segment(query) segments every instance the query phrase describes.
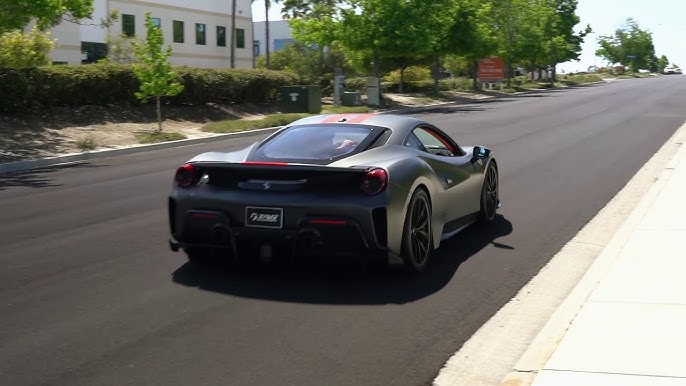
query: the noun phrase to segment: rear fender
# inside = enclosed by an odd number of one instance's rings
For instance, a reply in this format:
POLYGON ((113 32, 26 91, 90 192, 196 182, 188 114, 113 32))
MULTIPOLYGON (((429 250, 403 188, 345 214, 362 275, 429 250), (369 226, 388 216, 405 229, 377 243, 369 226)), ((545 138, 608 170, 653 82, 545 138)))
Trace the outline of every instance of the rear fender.
POLYGON ((389 200, 388 221, 388 247, 391 252, 399 254, 402 248, 402 241, 404 224, 412 194, 418 189, 423 188, 428 192, 432 207, 432 222, 434 242, 434 247, 437 248, 441 239, 441 232, 443 227, 445 209, 439 201, 435 199, 440 193, 436 188, 440 183, 429 165, 418 159, 407 159, 388 167, 389 173, 389 185, 392 189, 391 196, 389 200))

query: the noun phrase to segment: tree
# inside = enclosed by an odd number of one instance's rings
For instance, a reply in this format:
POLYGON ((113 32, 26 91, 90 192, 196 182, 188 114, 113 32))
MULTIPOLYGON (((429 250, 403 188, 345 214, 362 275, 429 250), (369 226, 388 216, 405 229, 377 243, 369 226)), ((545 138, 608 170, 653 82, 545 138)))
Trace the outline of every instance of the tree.
POLYGON ((657 61, 657 67, 656 72, 663 72, 665 67, 667 67, 669 64, 669 59, 664 55, 662 55, 657 61))
POLYGON ((123 64, 130 64, 135 61, 134 42, 138 39, 134 36, 129 36, 124 33, 120 33, 118 36, 107 35, 106 39, 107 47, 107 57, 101 60, 105 62, 123 64))
POLYGON ((306 2, 302 0, 285 0, 282 12, 283 17, 288 20, 295 40, 302 45, 315 48, 318 53, 318 61, 320 69, 320 74, 326 72, 325 67, 326 56, 325 51, 328 47, 329 51, 334 48, 337 37, 337 30, 339 23, 337 23, 337 10, 336 5, 339 3, 335 1, 322 1, 306 2))
POLYGON ((92 0, 0 0, 0 33, 11 31, 24 28, 34 19, 39 30, 45 30, 58 24, 65 18, 73 20, 77 20, 90 17, 93 11, 92 0))
POLYGON ((654 46, 651 33, 641 29, 638 23, 630 17, 622 28, 617 29, 613 36, 603 36, 599 38, 599 43, 600 47, 595 53, 612 63, 629 64, 632 71, 635 72, 638 68, 649 68, 651 60, 655 55, 654 46))
POLYGON ((269 12, 272 2, 276 4, 279 0, 264 0, 265 10, 265 46, 266 68, 270 69, 270 38, 269 12))
POLYGON ((232 0, 231 11, 231 16, 230 47, 230 67, 235 69, 235 56, 236 36, 235 38, 236 32, 236 10, 237 0, 232 0))
POLYGON ((479 0, 463 0, 456 9, 446 37, 443 41, 444 46, 442 50, 448 57, 448 66, 452 72, 460 72, 464 67, 473 79, 473 87, 477 90, 478 66, 478 60, 487 57, 496 52, 498 45, 497 37, 493 33, 492 5, 489 1, 483 2, 479 0))
POLYGON ((527 0, 492 0, 492 14, 494 34, 498 38, 499 44, 498 55, 504 58, 506 63, 506 75, 508 87, 510 83, 513 62, 518 59, 524 59, 517 57, 517 44, 522 42, 521 36, 530 36, 530 31, 526 31, 527 22, 530 21, 531 14, 527 12, 529 3, 527 0))
POLYGON ((321 14, 323 10, 330 10, 323 13, 330 13, 334 11, 338 5, 345 4, 347 0, 283 0, 282 15, 284 19, 297 19, 310 17, 317 14, 321 14))
POLYGON ((588 24, 582 31, 575 32, 574 27, 580 22, 580 18, 576 13, 578 0, 547 0, 549 6, 553 12, 548 28, 550 45, 550 63, 552 71, 551 83, 555 81, 555 71, 557 63, 565 62, 571 60, 578 60, 582 50, 580 46, 584 43, 584 38, 593 31, 588 24))
POLYGON ((50 37, 50 32, 40 32, 35 26, 28 34, 18 30, 4 33, 0 35, 0 67, 8 67, 12 68, 23 67, 35 67, 50 64, 49 52, 54 48, 54 42, 50 37))
POLYGON ((421 0, 357 0, 354 7, 342 8, 340 12, 341 19, 336 40, 346 52, 350 52, 367 57, 373 65, 372 71, 375 77, 380 77, 381 66, 384 61, 401 65, 416 64, 418 60, 432 58, 440 41, 445 35, 448 18, 445 11, 450 8, 452 1, 446 0, 425 1, 421 0))
POLYGON ((133 41, 135 57, 138 61, 133 64, 133 69, 137 78, 141 82, 140 91, 135 94, 144 104, 150 98, 154 98, 156 102, 156 108, 158 124, 158 133, 162 131, 161 97, 178 95, 185 88, 177 80, 177 76, 168 60, 172 50, 170 45, 163 51, 163 46, 164 40, 162 30, 153 23, 150 12, 146 12, 146 22, 147 36, 145 42, 133 41))

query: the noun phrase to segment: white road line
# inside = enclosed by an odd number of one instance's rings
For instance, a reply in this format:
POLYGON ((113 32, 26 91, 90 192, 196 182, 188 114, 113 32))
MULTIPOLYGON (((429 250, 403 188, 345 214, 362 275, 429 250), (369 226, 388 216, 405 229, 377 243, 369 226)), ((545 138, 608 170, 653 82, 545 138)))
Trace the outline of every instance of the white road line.
POLYGON ((561 249, 537 275, 533 278, 502 308, 471 337, 446 363, 432 383, 436 386, 475 386, 486 385, 517 386, 528 385, 537 371, 542 367, 597 283, 598 275, 602 274, 614 257, 611 248, 621 248, 621 238, 629 236, 628 228, 643 214, 640 209, 646 207, 658 194, 662 181, 659 177, 669 168, 670 160, 686 139, 686 122, 583 229, 561 249))

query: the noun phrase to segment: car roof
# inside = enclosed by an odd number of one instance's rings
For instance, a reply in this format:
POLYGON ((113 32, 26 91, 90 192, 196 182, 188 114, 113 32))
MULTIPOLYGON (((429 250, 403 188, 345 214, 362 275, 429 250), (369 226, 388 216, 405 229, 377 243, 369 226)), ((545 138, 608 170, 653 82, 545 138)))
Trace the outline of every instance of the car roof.
POLYGON ((377 126, 388 128, 395 131, 402 131, 410 129, 419 123, 424 123, 424 121, 413 117, 394 114, 364 113, 344 113, 340 114, 325 114, 308 117, 297 120, 288 125, 289 126, 312 124, 339 124, 343 125, 348 124, 359 124, 377 126))

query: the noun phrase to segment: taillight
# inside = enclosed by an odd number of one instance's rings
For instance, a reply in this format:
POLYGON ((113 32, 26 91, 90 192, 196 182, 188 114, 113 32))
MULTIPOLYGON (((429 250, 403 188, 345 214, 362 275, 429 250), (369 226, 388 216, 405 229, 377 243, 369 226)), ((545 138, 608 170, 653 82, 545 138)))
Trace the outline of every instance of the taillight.
POLYGON ((362 179, 361 184, 361 190, 365 193, 371 195, 375 195, 380 193, 385 190, 388 183, 388 177, 387 172, 383 169, 378 168, 374 168, 366 171, 362 179))
POLYGON ((200 176, 200 174, 196 168, 191 164, 187 163, 178 168, 175 176, 175 180, 178 186, 185 188, 189 187, 198 183, 200 176))

